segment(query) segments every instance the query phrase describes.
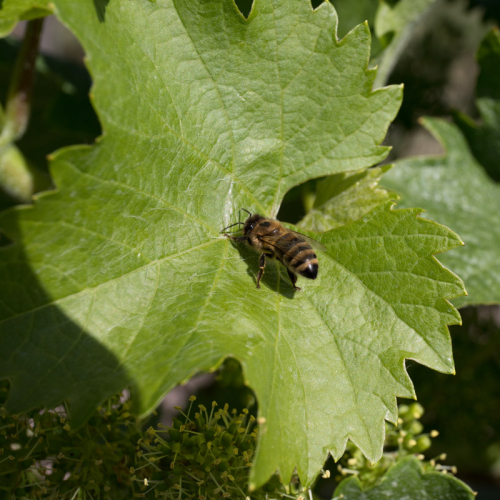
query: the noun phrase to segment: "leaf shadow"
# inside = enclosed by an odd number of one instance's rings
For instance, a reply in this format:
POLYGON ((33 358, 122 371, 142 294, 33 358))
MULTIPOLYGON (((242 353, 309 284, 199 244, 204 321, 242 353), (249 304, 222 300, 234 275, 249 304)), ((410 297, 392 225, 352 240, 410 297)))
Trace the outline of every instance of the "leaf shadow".
POLYGON ((98 19, 100 23, 104 23, 105 22, 105 18, 107 5, 108 5, 110 0, 93 0, 94 6, 98 19))
POLYGON ((233 0, 241 14, 247 19, 248 19, 253 7, 254 0, 233 0))
MULTIPOLYGON (((66 400, 70 411, 70 420, 73 427, 79 427, 90 417, 103 400, 130 387, 139 406, 140 393, 136 389, 134 382, 119 359, 84 327, 86 317, 80 322, 73 321, 47 292, 33 272, 21 244, 12 243, 0 247, 0 270, 3 291, 0 291, 0 379, 9 379, 11 383, 6 408, 8 412, 15 414, 39 407, 54 408, 66 400), (24 301, 17 300, 24 296, 24 301)), ((12 234, 21 234, 14 224, 12 234)), ((86 294, 81 294, 83 301, 86 294)), ((87 310, 90 316, 91 307, 87 310)))
MULTIPOLYGON (((288 299, 293 299, 296 293, 302 293, 294 290, 288 277, 285 267, 276 260, 267 258, 265 270, 261 280, 261 288, 266 287, 273 291, 279 293, 284 297, 288 299), (279 281, 278 279, 279 272, 279 281)), ((242 259, 247 265, 247 273, 252 279, 254 285, 248 285, 256 287, 257 283, 257 277, 259 270, 259 253, 256 252, 246 244, 242 243, 237 243, 233 240, 230 240, 232 246, 238 250, 242 259)))

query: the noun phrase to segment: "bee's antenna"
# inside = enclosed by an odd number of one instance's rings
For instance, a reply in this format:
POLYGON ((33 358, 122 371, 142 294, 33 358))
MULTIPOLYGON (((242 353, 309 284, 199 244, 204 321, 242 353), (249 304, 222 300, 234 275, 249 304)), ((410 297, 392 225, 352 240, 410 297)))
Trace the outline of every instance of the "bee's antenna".
POLYGON ((221 232, 222 233, 228 229, 234 226, 239 224, 244 225, 244 223, 242 222, 237 222, 235 223, 230 225, 222 229, 221 232))
POLYGON ((244 208, 240 208, 239 213, 239 221, 241 221, 241 210, 242 210, 248 213, 251 218, 252 215, 248 210, 244 208))
POLYGON ((251 216, 252 216, 251 212, 244 208, 240 208, 239 213, 239 222, 233 224, 228 226, 222 230, 221 229, 221 233, 222 233, 226 230, 236 225, 244 225, 244 222, 241 222, 241 210, 243 210, 249 214, 251 216))

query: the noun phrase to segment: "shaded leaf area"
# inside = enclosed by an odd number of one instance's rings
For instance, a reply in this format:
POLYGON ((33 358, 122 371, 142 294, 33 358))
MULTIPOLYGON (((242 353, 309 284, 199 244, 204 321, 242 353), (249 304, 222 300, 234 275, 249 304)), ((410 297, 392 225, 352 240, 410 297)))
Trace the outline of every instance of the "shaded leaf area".
POLYGON ((480 68, 476 91, 477 95, 476 103, 480 116, 481 122, 477 123, 465 114, 461 113, 455 114, 455 121, 467 139, 472 152, 494 181, 500 182, 500 70, 500 34, 497 28, 490 31, 481 44, 477 57, 480 68))
MULTIPOLYGON (((38 180, 34 188, 35 192, 51 184, 47 174, 48 167, 47 156, 58 148, 68 145, 82 143, 91 143, 100 133, 100 126, 87 94, 91 83, 87 72, 82 67, 68 63, 64 63, 54 58, 46 56, 38 56, 36 67, 36 74, 30 121, 26 133, 7 154, 19 156, 19 161, 25 163, 30 171, 29 178, 38 180)), ((12 69, 18 50, 18 44, 8 40, 0 40, 0 95, 6 96, 12 74, 12 69)), ((0 208, 5 208, 14 204, 16 200, 0 189, 0 208)))
POLYGON ((316 185, 316 194, 313 206, 298 224, 300 228, 318 232, 323 232, 346 224, 362 217, 378 205, 390 199, 397 200, 399 196, 378 186, 382 175, 390 169, 391 165, 381 167, 377 167, 352 173, 343 173, 327 177, 319 181, 316 185))
POLYGON ((496 303, 500 301, 500 277, 499 273, 500 253, 500 232, 494 229, 498 226, 498 214, 500 210, 500 188, 487 175, 471 154, 466 141, 457 127, 442 120, 434 119, 424 119, 423 124, 442 144, 446 152, 445 156, 409 158, 396 162, 396 167, 383 178, 383 185, 401 194, 403 206, 421 205, 426 208, 425 216, 449 226, 459 232, 466 246, 439 258, 445 265, 463 277, 469 296, 456 299, 453 303, 458 306, 473 304, 496 303))
POLYGON ((52 14, 53 4, 48 0, 2 0, 0 3, 0 37, 4 37, 10 34, 18 22, 22 20, 29 20, 34 19, 52 14))
POLYGON ((3 286, 0 292, 0 375, 13 381, 8 407, 15 412, 37 404, 51 406, 68 397, 74 424, 81 423, 101 400, 128 384, 135 390, 136 412, 146 415, 166 392, 198 371, 213 369, 228 355, 241 361, 247 381, 257 395, 263 430, 250 480, 259 486, 278 468, 286 482, 296 466, 303 482, 310 485, 330 449, 339 458, 351 437, 370 458, 377 459, 382 450, 384 419, 397 420, 395 396, 413 397, 414 391, 403 365, 407 357, 443 372, 454 371, 447 325, 459 322, 459 314, 445 299, 463 294, 463 284, 432 256, 461 244, 459 237, 445 227, 417 218, 419 210, 392 210, 390 204, 380 205, 359 221, 318 236, 329 250, 320 256, 320 276, 316 281, 300 282, 304 292, 295 294, 282 268, 269 264, 261 291, 255 288, 258 256, 220 236, 221 228, 235 221, 240 206, 275 216, 284 193, 291 187, 312 178, 367 167, 385 157, 388 149, 378 146, 401 102, 400 87, 370 91, 375 73, 366 69, 369 56, 369 31, 362 25, 339 43, 335 38, 336 14, 327 2, 313 13, 309 2, 260 1, 246 22, 233 3, 223 0, 108 3, 103 23, 97 18, 93 2, 56 1, 58 17, 76 33, 86 50, 95 85, 94 100, 105 134, 95 146, 66 148, 55 155, 51 167, 57 191, 38 196, 35 208, 14 209, 1 217, 0 224, 16 244, 1 249, 3 286))
POLYGON ((346 500, 384 500, 388 498, 394 498, 412 500, 426 500, 430 498, 444 500, 471 500, 475 498, 473 491, 463 482, 452 476, 437 472, 424 472, 421 463, 416 457, 411 456, 403 459, 389 470, 379 484, 372 488, 364 490, 358 478, 354 476, 341 482, 335 491, 335 498, 342 498, 346 500))

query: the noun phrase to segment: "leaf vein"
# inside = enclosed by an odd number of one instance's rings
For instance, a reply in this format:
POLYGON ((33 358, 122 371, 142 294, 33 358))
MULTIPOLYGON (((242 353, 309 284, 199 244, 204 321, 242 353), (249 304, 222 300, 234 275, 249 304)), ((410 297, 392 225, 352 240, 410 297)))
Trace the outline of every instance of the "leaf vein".
MULTIPOLYGON (((185 25, 181 17, 178 13, 177 5, 176 8, 177 16, 184 29, 185 32, 198 56, 200 61, 204 67, 208 76, 212 82, 214 88, 217 94, 220 103, 226 120, 227 128, 229 132, 231 139, 231 171, 234 172, 234 160, 235 156, 234 145, 234 137, 228 112, 221 94, 219 87, 208 68, 195 43, 192 37, 190 32, 185 25)), ((174 4, 177 2, 174 0, 174 4)))
POLYGON ((207 246, 209 246, 221 240, 220 238, 217 238, 188 249, 166 256, 151 262, 148 264, 132 270, 122 275, 91 287, 86 288, 78 292, 67 295, 41 305, 35 308, 21 312, 14 316, 8 317, 0 320, 0 325, 6 322, 22 316, 36 312, 50 306, 55 305, 62 301, 68 297, 86 293, 90 293, 108 284, 121 279, 141 269, 155 265, 158 263, 164 262, 207 246))

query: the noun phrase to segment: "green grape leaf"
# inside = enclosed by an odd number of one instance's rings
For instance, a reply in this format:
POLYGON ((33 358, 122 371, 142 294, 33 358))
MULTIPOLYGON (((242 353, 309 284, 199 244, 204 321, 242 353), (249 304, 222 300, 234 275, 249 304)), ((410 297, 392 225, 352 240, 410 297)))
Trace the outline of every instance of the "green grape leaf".
POLYGON ((480 71, 477 84, 477 94, 476 105, 481 117, 481 125, 477 123, 465 114, 459 112, 455 116, 455 121, 467 139, 472 152, 478 161, 495 181, 500 182, 500 70, 500 34, 497 27, 490 31, 482 42, 477 55, 480 71))
POLYGON ((93 99, 105 133, 94 146, 69 147, 53 155, 51 169, 57 190, 37 196, 35 206, 8 211, 0 219, 0 225, 15 243, 0 249, 2 284, 0 295, 0 376, 12 379, 8 408, 16 412, 38 404, 53 406, 68 398, 73 425, 81 423, 102 399, 130 384, 139 415, 148 414, 167 391, 200 370, 214 370, 227 355, 240 360, 248 383, 258 397, 261 433, 250 480, 259 486, 277 469, 288 478, 296 466, 304 484, 311 484, 329 452, 340 458, 350 437, 374 461, 381 455, 385 420, 397 419, 396 396, 415 396, 403 362, 407 357, 447 374, 454 370, 447 325, 460 322, 458 313, 445 299, 464 293, 462 282, 431 256, 459 245, 461 240, 449 229, 417 217, 419 210, 393 210, 384 203, 358 221, 318 236, 329 250, 321 256, 318 280, 298 280, 303 292, 294 292, 283 269, 269 262, 260 290, 255 289, 258 255, 220 235, 221 228, 236 221, 241 206, 274 217, 287 190, 308 179, 367 167, 385 157, 388 148, 378 146, 401 103, 400 87, 371 90, 375 73, 368 68, 370 37, 367 25, 360 26, 339 42, 334 35, 338 18, 328 2, 313 12, 309 1, 257 0, 247 21, 230 0, 172 0, 111 2, 99 11, 92 1, 55 0, 57 14, 82 42, 94 80, 93 99))
POLYGON ((346 224, 362 217, 378 205, 390 199, 397 200, 398 196, 395 192, 390 192, 378 186, 381 176, 392 168, 392 164, 385 166, 333 175, 319 181, 316 187, 316 195, 313 207, 297 225, 301 228, 318 232, 323 232, 346 224))
POLYGON ((52 14, 52 5, 50 0, 0 0, 0 37, 4 37, 10 34, 18 22, 22 20, 29 20, 46 16, 52 14))
POLYGON ((402 459, 387 471, 380 483, 372 488, 364 490, 359 479, 354 476, 342 481, 336 489, 334 494, 335 498, 341 498, 345 500, 384 500, 388 498, 412 500, 425 500, 429 499, 450 500, 473 500, 475 496, 474 492, 464 483, 455 477, 438 472, 425 472, 420 461, 415 456, 409 456, 402 459))
POLYGON ((426 216, 449 226, 459 232, 465 243, 465 247, 445 255, 440 259, 444 264, 457 272, 463 278, 467 288, 468 296, 455 299, 454 304, 458 306, 494 303, 500 302, 500 275, 499 271, 500 255, 500 233, 496 230, 500 208, 500 187, 491 180, 473 157, 464 138, 457 127, 442 120, 426 119, 422 123, 442 144, 446 152, 445 156, 410 158, 398 161, 395 168, 383 177, 383 185, 401 194, 403 206, 421 205, 426 208, 426 216))
POLYGON ((376 79, 374 85, 375 88, 380 87, 386 84, 395 65, 399 57, 406 47, 411 38, 415 29, 436 2, 436 0, 399 0, 397 3, 381 0, 377 12, 375 19, 375 34, 385 49, 382 53, 379 63, 379 67, 376 79))

